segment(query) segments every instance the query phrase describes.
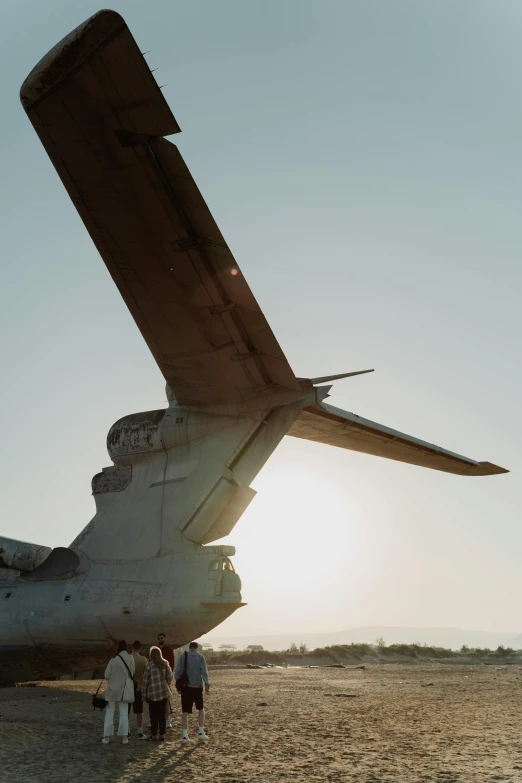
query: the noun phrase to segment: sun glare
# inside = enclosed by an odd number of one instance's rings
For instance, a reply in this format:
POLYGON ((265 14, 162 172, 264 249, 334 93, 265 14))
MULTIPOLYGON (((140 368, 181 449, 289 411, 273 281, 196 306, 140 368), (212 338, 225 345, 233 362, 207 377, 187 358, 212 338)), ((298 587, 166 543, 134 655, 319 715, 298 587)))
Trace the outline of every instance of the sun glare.
POLYGON ((244 596, 252 607, 263 606, 270 615, 272 628, 284 617, 302 615, 301 623, 305 622, 306 612, 313 609, 314 615, 320 612, 320 604, 325 602, 325 596, 345 599, 359 579, 359 532, 357 514, 346 489, 335 478, 329 478, 327 465, 295 464, 289 465, 278 455, 264 469, 253 484, 258 494, 228 539, 238 548, 234 562, 242 580, 244 596))

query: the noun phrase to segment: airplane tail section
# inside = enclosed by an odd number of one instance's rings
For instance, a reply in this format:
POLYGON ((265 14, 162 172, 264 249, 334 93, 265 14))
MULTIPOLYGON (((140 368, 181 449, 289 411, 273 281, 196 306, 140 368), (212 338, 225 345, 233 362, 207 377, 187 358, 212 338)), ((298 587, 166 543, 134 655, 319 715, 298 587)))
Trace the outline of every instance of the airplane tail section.
POLYGON ((220 414, 176 405, 174 399, 168 409, 127 416, 114 424, 108 435, 108 450, 114 464, 94 477, 92 485, 97 511, 95 516, 70 546, 95 561, 129 561, 154 557, 213 542, 229 534, 256 494, 249 485, 310 399, 303 394, 300 399, 262 411, 252 411, 248 415, 220 414))

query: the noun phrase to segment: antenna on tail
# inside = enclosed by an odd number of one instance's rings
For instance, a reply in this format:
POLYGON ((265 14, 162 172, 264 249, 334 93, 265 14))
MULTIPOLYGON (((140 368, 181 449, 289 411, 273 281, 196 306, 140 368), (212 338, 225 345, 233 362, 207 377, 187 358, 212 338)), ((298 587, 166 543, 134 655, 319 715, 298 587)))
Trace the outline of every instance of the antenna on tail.
POLYGON ((321 383, 325 383, 349 377, 355 376, 372 372, 374 372, 374 369, 370 369, 368 370, 351 372, 337 375, 319 377, 310 379, 313 385, 321 383))

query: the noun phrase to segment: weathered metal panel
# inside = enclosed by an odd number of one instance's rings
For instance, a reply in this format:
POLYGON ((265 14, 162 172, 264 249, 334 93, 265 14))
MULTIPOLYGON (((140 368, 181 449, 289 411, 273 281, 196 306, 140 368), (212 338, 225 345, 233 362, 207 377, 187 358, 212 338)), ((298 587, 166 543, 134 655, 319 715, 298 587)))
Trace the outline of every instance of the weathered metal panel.
POLYGON ((95 475, 91 483, 92 491, 93 495, 114 492, 120 492, 126 489, 132 480, 132 465, 126 466, 104 468, 101 473, 95 475))
POLYGON ((35 570, 50 554, 53 548, 21 541, 4 537, 0 537, 0 568, 12 569, 23 572, 35 570))

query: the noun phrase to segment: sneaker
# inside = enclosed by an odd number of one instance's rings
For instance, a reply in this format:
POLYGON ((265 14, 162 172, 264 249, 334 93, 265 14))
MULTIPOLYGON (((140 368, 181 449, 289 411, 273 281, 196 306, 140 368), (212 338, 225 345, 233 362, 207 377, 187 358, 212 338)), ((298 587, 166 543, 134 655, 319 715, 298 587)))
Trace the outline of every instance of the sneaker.
POLYGON ((185 735, 182 739, 182 744, 187 745, 185 744, 189 744, 189 740, 190 742, 188 735, 186 738, 185 735))
POLYGON ((149 741, 157 741, 157 737, 153 735, 149 737, 146 739, 149 741))
POLYGON ((126 744, 130 741, 129 740, 128 736, 124 736, 122 739, 122 743, 125 744, 126 744))
POLYGON ((205 732, 203 731, 202 733, 200 730, 199 734, 198 739, 202 741, 206 741, 209 739, 205 732))
POLYGON ((145 739, 145 736, 143 732, 138 732, 137 737, 140 741, 141 738, 141 740, 145 739))
POLYGON ((104 737, 102 740, 102 744, 109 744, 109 737, 104 737))
POLYGON ((157 740, 159 742, 164 742, 164 736, 159 736, 157 740))

